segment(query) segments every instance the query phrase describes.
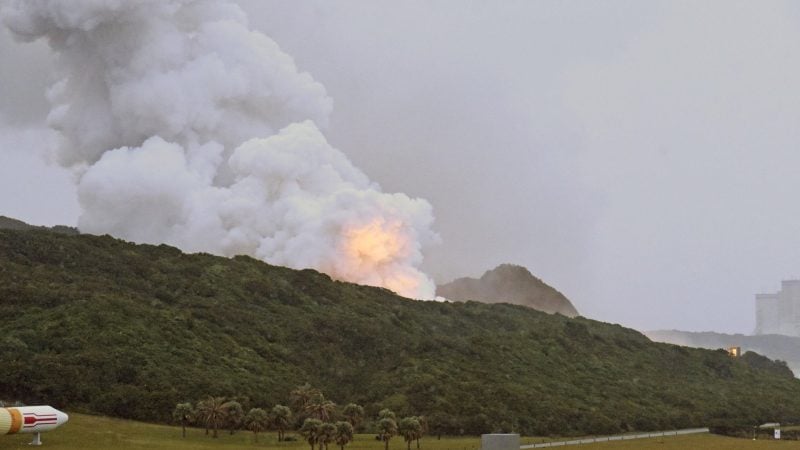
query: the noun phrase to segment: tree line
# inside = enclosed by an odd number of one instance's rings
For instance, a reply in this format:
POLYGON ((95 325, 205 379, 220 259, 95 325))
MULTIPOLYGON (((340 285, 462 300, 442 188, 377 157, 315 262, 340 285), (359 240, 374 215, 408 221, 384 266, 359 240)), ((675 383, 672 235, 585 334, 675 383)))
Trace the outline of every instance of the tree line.
MULTIPOLYGON (((193 425, 205 428, 205 434, 217 439, 219 430, 227 430, 231 435, 243 428, 254 433, 254 440, 258 443, 258 434, 269 429, 277 431, 278 441, 294 440, 294 436, 287 436, 286 431, 296 429, 309 445, 311 450, 328 450, 329 444, 335 444, 342 450, 352 441, 356 430, 360 429, 364 420, 364 408, 352 402, 340 409, 335 403, 325 397, 322 391, 311 386, 307 383, 291 391, 290 395, 292 406, 276 405, 270 410, 257 407, 250 408, 246 413, 242 403, 249 403, 245 398, 208 397, 195 403, 185 402, 176 405, 172 415, 174 420, 182 426, 182 436, 186 438, 186 427, 193 425)), ((394 436, 401 436, 410 450, 412 442, 416 442, 416 448, 420 449, 420 440, 428 430, 427 420, 421 416, 414 416, 398 419, 395 413, 388 409, 383 409, 378 414, 377 421, 373 426, 377 439, 383 441, 385 450, 394 436)))

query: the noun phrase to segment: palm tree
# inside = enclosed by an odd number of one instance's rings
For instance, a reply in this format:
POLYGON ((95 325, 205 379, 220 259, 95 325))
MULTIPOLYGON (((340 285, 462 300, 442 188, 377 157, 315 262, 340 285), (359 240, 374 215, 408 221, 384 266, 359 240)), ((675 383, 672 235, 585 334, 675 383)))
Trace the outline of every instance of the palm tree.
POLYGON ((252 408, 244 418, 244 423, 247 429, 254 433, 256 444, 258 441, 258 433, 266 429, 269 423, 269 417, 267 412, 260 408, 252 408))
POLYGON ((342 410, 344 416, 354 429, 357 428, 363 419, 364 413, 364 408, 354 403, 350 403, 344 407, 343 412, 342 410))
POLYGON ((302 436, 306 439, 310 446, 310 450, 315 450, 315 444, 317 444, 319 440, 322 423, 323 422, 317 419, 309 418, 304 421, 302 426, 299 431, 302 436))
POLYGON ((319 450, 323 449, 328 450, 328 444, 335 439, 337 430, 335 425, 331 423, 323 423, 320 428, 319 450))
POLYGON ((217 430, 221 423, 223 423, 226 416, 225 397, 209 397, 209 398, 198 403, 197 413, 201 419, 206 425, 206 432, 210 427, 213 431, 213 437, 217 439, 217 430))
POLYGON ((198 423, 203 423, 205 430, 205 435, 209 435, 209 425, 204 416, 207 408, 208 399, 203 400, 199 400, 196 405, 195 414, 194 420, 198 423))
POLYGON ((353 440, 354 429, 352 423, 344 421, 340 421, 335 424, 336 429, 335 440, 336 444, 340 446, 340 450, 344 450, 344 446, 353 440))
POLYGON ((407 444, 407 450, 411 450, 411 442, 419 437, 421 433, 422 427, 419 421, 416 417, 408 417, 401 420, 398 427, 399 434, 402 435, 407 444))
POLYGON ((181 423, 182 427, 182 437, 185 438, 186 436, 186 432, 185 428, 187 424, 191 422, 195 413, 194 409, 191 403, 178 403, 173 413, 173 418, 177 421, 181 423))
POLYGON ((421 437, 429 432, 429 426, 427 418, 424 416, 417 416, 416 418, 419 422, 421 427, 420 431, 416 438, 416 448, 419 449, 420 447, 420 441, 421 437))
POLYGON ((431 432, 437 435, 437 440, 441 440, 441 435, 450 433, 455 427, 455 422, 452 416, 446 413, 438 412, 426 417, 425 424, 426 428, 426 432, 431 432))
POLYGON ((383 419, 388 418, 394 420, 396 420, 396 416, 394 412, 393 412, 387 408, 379 411, 378 415, 379 419, 383 419))
POLYGON ((294 409, 298 414, 304 412, 306 406, 314 397, 322 396, 322 392, 318 389, 312 387, 308 382, 303 385, 298 387, 289 393, 292 400, 292 405, 294 409))
POLYGON ((271 422, 278 431, 278 441, 280 442, 284 440, 284 435, 285 431, 291 424, 292 414, 290 408, 282 405, 276 405, 272 410, 272 415, 271 422))
POLYGON ((389 441, 392 437, 396 435, 398 430, 397 425, 394 419, 386 417, 381 419, 378 423, 378 434, 380 438, 385 444, 385 450, 388 450, 389 441))
POLYGON ((225 421, 226 421, 231 435, 234 434, 235 429, 238 429, 241 425, 242 420, 244 416, 244 411, 242 405, 237 401, 232 400, 227 402, 223 405, 225 409, 225 421))
POLYGON ((309 417, 318 419, 322 421, 328 421, 336 409, 336 404, 329 400, 325 399, 323 395, 321 394, 311 399, 305 406, 304 411, 309 417))

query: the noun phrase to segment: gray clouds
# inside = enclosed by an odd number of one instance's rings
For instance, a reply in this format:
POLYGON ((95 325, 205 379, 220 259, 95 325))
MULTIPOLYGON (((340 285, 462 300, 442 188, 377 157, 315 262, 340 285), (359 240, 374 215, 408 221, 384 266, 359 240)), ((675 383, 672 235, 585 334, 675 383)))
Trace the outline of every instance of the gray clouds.
POLYGON ((800 165, 797 127, 800 117, 800 93, 795 84, 800 74, 800 33, 791 9, 779 3, 676 3, 657 24, 605 61, 578 65, 571 71, 567 85, 568 99, 584 128, 587 154, 583 160, 583 177, 605 196, 605 211, 598 224, 595 259, 600 292, 616 292, 619 298, 640 299, 619 316, 625 322, 653 313, 650 327, 678 327, 663 318, 686 311, 681 327, 697 330, 711 329, 750 332, 753 321, 753 293, 800 273, 800 215, 797 206, 800 179, 793 174, 800 165), (625 272, 631 276, 628 283, 618 282, 625 272))
POLYGON ((332 104, 323 86, 296 66, 271 38, 249 29, 243 11, 235 4, 224 0, 214 1, 65 2, 48 1, 4 3, 1 18, 15 36, 27 41, 44 39, 57 56, 57 79, 47 92, 51 107, 46 121, 57 133, 53 154, 59 163, 75 171, 81 210, 78 226, 82 232, 111 235, 137 242, 173 244, 187 251, 204 251, 229 256, 247 254, 268 262, 296 268, 315 268, 341 280, 385 287, 411 298, 433 299, 435 292, 433 281, 419 270, 423 247, 439 238, 429 229, 433 220, 430 204, 424 200, 384 192, 326 140, 318 127, 326 127, 332 104))

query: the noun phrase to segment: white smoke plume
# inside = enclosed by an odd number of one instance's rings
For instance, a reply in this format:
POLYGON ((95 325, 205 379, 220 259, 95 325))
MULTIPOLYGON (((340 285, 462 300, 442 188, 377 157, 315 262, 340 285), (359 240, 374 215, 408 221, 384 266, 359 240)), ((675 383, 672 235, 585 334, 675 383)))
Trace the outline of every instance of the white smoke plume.
POLYGON ((433 299, 434 283, 418 269, 424 246, 438 239, 432 230, 432 208, 427 201, 384 192, 328 143, 318 127, 325 127, 333 104, 322 85, 301 71, 270 37, 249 30, 246 17, 237 5, 223 0, 18 0, 7 3, 0 12, 7 27, 23 41, 45 38, 58 57, 59 79, 47 93, 52 106, 47 123, 59 133, 56 160, 79 171, 80 230, 91 233, 105 233, 138 242, 172 244, 188 251, 205 251, 226 256, 249 254, 268 262, 296 268, 315 268, 338 279, 389 288, 407 297, 433 299))

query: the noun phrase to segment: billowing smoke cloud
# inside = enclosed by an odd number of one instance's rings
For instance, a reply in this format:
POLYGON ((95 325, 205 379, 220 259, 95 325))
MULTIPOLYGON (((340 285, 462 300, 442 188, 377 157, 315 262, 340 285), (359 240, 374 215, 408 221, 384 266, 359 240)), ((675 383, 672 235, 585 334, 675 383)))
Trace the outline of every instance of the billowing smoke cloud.
POLYGON ((62 165, 79 170, 80 230, 92 233, 106 233, 138 242, 169 243, 189 251, 206 251, 223 255, 248 254, 275 264, 298 268, 315 268, 343 280, 385 287, 412 298, 433 298, 434 283, 417 268, 422 261, 422 247, 438 238, 431 230, 433 210, 428 202, 401 194, 387 194, 348 161, 344 154, 329 145, 318 127, 325 127, 333 104, 322 86, 306 73, 299 72, 292 59, 267 36, 249 30, 246 18, 238 6, 222 0, 73 0, 17 0, 2 8, 3 21, 18 38, 29 41, 45 37, 59 58, 60 78, 47 93, 52 106, 47 123, 60 133, 55 157, 62 165))

